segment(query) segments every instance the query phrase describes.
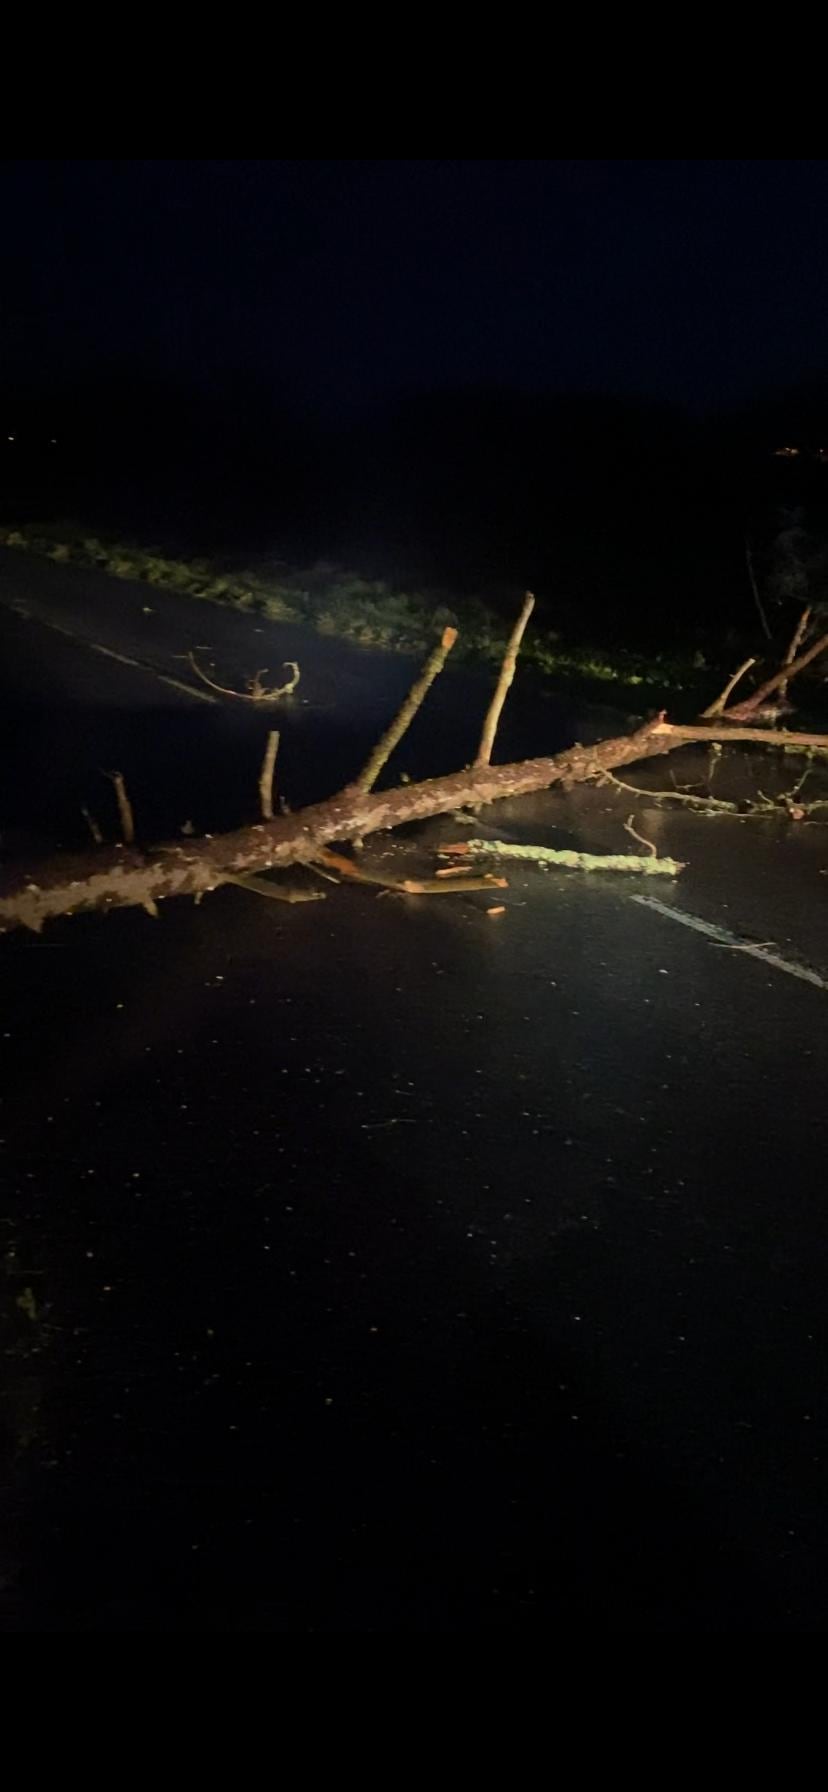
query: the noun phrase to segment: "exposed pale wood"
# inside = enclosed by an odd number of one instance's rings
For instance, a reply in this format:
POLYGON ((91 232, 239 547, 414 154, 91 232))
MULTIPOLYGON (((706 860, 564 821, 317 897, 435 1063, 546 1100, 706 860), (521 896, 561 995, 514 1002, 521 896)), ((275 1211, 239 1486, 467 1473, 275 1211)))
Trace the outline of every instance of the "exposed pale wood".
MULTIPOLYGON (((666 752, 683 743, 701 742, 727 744, 738 742, 793 749, 828 751, 828 733, 782 730, 770 732, 765 727, 733 726, 718 727, 714 724, 672 724, 660 718, 652 725, 655 738, 667 743, 659 750, 666 752)), ((737 711, 731 710, 720 719, 727 724, 737 711)))

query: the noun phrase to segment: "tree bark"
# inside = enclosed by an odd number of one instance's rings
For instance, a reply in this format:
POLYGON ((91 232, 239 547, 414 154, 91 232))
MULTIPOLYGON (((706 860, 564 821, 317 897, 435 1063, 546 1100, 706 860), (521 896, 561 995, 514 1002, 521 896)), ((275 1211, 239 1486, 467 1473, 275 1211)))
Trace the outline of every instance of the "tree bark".
POLYGON ((673 726, 660 715, 631 734, 587 746, 576 745, 560 754, 504 766, 475 768, 391 790, 365 792, 352 785, 331 798, 296 813, 209 839, 177 841, 139 851, 132 847, 105 848, 74 855, 62 854, 24 871, 11 869, 0 875, 0 932, 22 925, 39 932, 45 922, 82 911, 150 905, 174 896, 199 897, 234 877, 272 868, 311 863, 325 845, 507 797, 520 796, 559 784, 566 787, 620 766, 669 753, 682 744, 709 741, 739 741, 828 750, 828 735, 783 732, 771 737, 761 727, 673 726))

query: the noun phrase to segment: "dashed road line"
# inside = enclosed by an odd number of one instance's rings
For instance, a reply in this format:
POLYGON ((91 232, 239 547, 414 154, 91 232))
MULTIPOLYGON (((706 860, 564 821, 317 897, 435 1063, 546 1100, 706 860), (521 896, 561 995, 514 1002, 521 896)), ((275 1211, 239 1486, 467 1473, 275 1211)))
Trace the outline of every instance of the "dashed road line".
POLYGON ((219 700, 207 691, 193 686, 159 670, 150 664, 112 649, 101 643, 88 640, 61 623, 33 612, 22 600, 0 598, 0 602, 9 612, 58 634, 76 644, 144 673, 194 699, 211 704, 217 704, 219 700))
POLYGON ((680 909, 672 907, 648 896, 634 894, 627 898, 711 939, 714 943, 758 960, 762 964, 778 970, 823 990, 828 990, 828 980, 811 967, 786 959, 763 944, 755 944, 740 938, 721 925, 705 921, 680 909))
MULTIPOLYGON (((217 698, 169 675, 162 673, 146 663, 96 642, 84 642, 82 638, 72 635, 71 638, 81 645, 87 645, 94 651, 132 668, 140 670, 154 677, 159 681, 199 700, 214 704, 218 702, 217 698)), ((62 633, 70 633, 61 629, 62 633)))

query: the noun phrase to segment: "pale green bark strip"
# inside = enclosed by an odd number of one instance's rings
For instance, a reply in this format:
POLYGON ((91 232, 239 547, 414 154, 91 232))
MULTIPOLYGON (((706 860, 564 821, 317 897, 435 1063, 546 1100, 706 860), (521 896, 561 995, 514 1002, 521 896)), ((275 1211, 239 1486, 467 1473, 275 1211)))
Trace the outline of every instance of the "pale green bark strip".
POLYGON ((470 855, 534 862, 544 865, 587 871, 609 871, 648 875, 677 876, 684 868, 684 863, 668 857, 661 858, 654 855, 610 854, 604 855, 581 851, 480 839, 463 842, 465 851, 470 855))

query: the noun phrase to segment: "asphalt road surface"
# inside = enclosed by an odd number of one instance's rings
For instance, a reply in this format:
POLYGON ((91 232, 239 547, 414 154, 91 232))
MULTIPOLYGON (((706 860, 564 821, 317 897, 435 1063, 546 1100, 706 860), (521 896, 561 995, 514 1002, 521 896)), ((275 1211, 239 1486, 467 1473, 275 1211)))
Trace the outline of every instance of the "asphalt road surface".
MULTIPOLYGON (((512 871, 499 918, 487 895, 400 899, 323 885, 326 901, 287 908, 227 887, 200 905, 83 917, 3 940, 0 1623, 5 1630, 389 1630, 822 1631, 828 1614, 826 1084, 828 834, 817 828, 669 815, 642 796, 586 791, 502 805, 480 817, 481 832, 618 851, 626 818, 689 866, 676 883, 512 871)), ((303 682, 280 721, 279 783, 295 804, 352 775, 407 685, 410 665, 149 591, 7 554, 0 556, 4 782, 1 821, 5 856, 83 839, 82 802, 113 828, 107 769, 124 769, 145 834, 217 828, 252 814, 265 723, 256 712, 189 692, 192 647, 231 685, 267 661, 300 660, 303 682)), ((443 678, 398 762, 411 776, 460 764, 473 748, 487 680, 465 672, 443 678)), ((609 726, 516 685, 501 752, 543 751, 609 726)), ((665 785, 670 762, 654 763, 630 783, 665 785)), ((457 822, 424 829, 425 843, 456 835, 457 822)), ((732 782, 749 776, 747 755, 733 753, 732 782)), ((411 843, 379 844, 394 865, 411 843)))

